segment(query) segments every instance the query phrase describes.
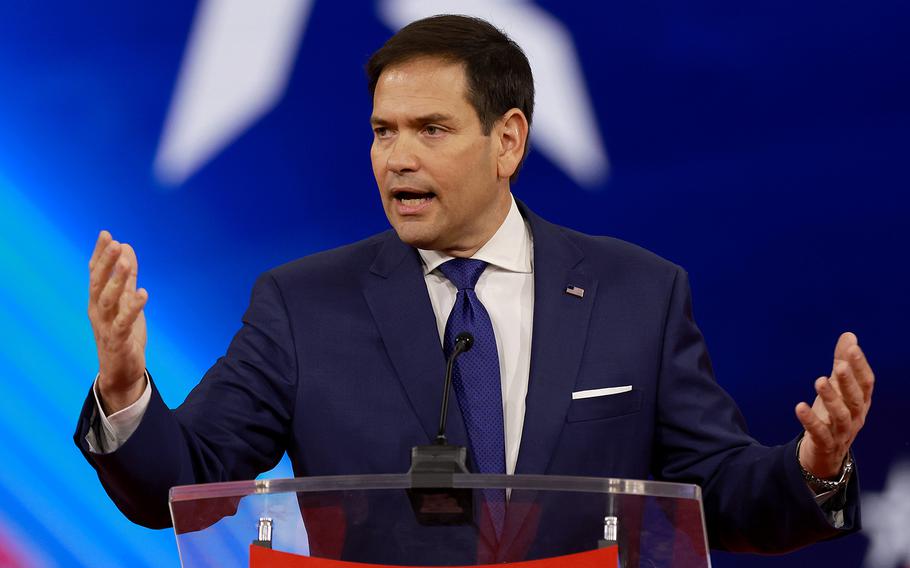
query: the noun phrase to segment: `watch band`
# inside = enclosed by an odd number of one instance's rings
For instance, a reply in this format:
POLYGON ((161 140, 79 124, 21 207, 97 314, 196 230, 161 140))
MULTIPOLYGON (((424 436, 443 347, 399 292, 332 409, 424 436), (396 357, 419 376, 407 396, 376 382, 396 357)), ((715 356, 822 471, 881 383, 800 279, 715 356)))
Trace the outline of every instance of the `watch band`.
POLYGON ((818 492, 825 492, 838 490, 848 484, 854 467, 854 461, 852 456, 852 452, 848 452, 841 467, 841 472, 838 479, 834 480, 820 478, 805 469, 799 459, 799 451, 802 441, 801 437, 797 444, 796 450, 797 462, 802 476, 806 482, 818 492))

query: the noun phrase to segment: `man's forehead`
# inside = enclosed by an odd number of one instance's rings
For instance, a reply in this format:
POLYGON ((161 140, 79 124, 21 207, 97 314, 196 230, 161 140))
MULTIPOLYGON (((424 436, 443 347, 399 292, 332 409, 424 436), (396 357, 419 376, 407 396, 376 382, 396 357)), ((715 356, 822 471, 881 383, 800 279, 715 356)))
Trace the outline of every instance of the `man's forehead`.
POLYGON ((385 80, 390 81, 403 80, 417 74, 435 76, 442 74, 455 76, 464 79, 465 67, 463 62, 450 58, 439 56, 418 56, 390 64, 381 72, 378 82, 385 80))
POLYGON ((464 97, 467 85, 464 63, 433 57, 420 57, 393 64, 384 69, 378 78, 374 93, 374 105, 378 97, 394 96, 435 97, 451 99, 453 94, 459 94, 464 97))
POLYGON ((445 118, 452 119, 463 111, 473 108, 467 97, 463 64, 444 59, 424 57, 410 60, 392 65, 383 71, 377 83, 374 95, 371 123, 389 122, 396 115, 406 116, 409 120, 426 119, 431 122, 445 118))

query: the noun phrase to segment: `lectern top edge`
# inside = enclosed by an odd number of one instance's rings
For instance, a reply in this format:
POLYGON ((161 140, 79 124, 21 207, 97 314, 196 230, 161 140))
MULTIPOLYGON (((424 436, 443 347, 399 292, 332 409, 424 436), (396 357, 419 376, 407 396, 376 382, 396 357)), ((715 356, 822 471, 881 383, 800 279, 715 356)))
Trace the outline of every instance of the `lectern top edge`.
MULTIPOLYGON (((453 488, 495 488, 548 491, 574 491, 701 500, 701 490, 698 485, 658 481, 570 476, 467 474, 456 474, 451 476, 453 488)), ((370 475, 327 476, 280 479, 266 479, 179 486, 170 489, 170 502, 177 502, 232 497, 298 492, 314 492, 356 490, 407 489, 413 487, 413 477, 408 474, 380 474, 370 475)))

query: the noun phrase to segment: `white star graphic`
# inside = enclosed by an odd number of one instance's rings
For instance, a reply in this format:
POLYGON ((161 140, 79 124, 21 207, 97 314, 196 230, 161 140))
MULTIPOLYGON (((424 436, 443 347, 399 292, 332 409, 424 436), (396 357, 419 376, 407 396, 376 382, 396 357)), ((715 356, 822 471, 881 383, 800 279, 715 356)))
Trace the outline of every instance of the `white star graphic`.
POLYGON ((285 91, 314 0, 204 0, 199 4, 155 161, 155 174, 165 185, 178 186, 207 163, 275 106, 285 91))
MULTIPOLYGON (((284 93, 307 24, 314 0, 202 0, 198 9, 155 160, 155 175, 166 185, 179 186, 273 108, 284 93)), ((376 7, 381 19, 394 30, 413 20, 438 13, 458 13, 484 17, 510 34, 525 49, 535 74, 537 100, 532 148, 542 153, 583 188, 595 189, 606 179, 609 163, 570 31, 554 17, 528 0, 378 0, 376 7)))
POLYGON ((864 493, 862 497, 863 505, 863 531, 871 541, 865 560, 865 567, 870 568, 895 568, 899 566, 910 566, 910 462, 905 461, 892 466, 883 493, 864 493))

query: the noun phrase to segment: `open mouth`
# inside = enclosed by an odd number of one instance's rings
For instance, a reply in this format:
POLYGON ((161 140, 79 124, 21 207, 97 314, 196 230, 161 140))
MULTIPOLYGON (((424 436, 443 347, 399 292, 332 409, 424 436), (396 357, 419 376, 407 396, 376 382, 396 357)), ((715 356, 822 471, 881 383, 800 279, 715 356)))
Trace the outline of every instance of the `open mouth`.
POLYGON ((396 191, 393 196, 393 198, 399 201, 403 205, 407 207, 417 207, 435 198, 435 194, 428 192, 416 192, 404 190, 402 191, 396 191))

